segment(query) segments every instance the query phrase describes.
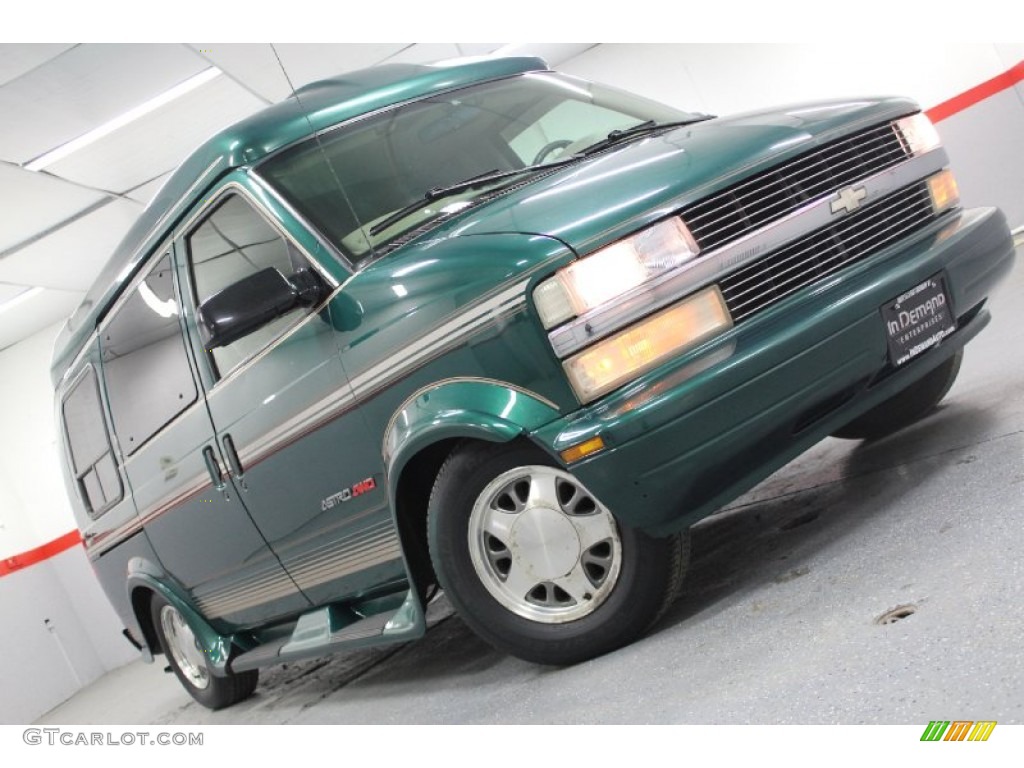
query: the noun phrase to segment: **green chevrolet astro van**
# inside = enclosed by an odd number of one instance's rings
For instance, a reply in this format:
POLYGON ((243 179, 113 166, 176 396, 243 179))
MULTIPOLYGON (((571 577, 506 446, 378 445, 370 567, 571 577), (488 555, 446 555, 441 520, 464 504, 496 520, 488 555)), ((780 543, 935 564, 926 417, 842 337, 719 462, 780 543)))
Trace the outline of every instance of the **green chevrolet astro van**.
POLYGON ((568 665, 621 647, 645 633, 676 597, 688 566, 687 529, 828 435, 872 440, 927 415, 956 378, 964 345, 989 322, 985 298, 1012 266, 1013 248, 1005 217, 995 208, 964 210, 936 130, 913 102, 897 98, 838 100, 725 117, 687 113, 549 70, 539 58, 508 58, 433 66, 387 65, 315 83, 211 138, 174 173, 121 245, 57 340, 52 368, 67 483, 91 562, 133 640, 148 660, 162 652, 190 695, 211 709, 248 697, 261 666, 421 636, 428 598, 440 587, 467 625, 499 649, 541 664, 568 665))

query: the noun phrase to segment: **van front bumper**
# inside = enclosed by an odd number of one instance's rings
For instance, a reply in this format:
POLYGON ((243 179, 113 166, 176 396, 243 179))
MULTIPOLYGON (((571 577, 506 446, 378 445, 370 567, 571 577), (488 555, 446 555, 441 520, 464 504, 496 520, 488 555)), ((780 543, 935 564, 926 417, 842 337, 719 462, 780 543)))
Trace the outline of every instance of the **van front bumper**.
POLYGON ((846 271, 807 288, 696 349, 651 372, 610 395, 534 432, 532 437, 555 454, 600 434, 606 449, 568 468, 625 524, 659 535, 683 529, 740 495, 824 437, 916 381, 956 353, 990 321, 982 306, 994 286, 1010 272, 1015 254, 1005 216, 995 208, 957 211, 908 241, 894 245, 846 271), (880 307, 938 273, 944 275, 958 329, 935 346, 898 368, 891 365, 880 307))

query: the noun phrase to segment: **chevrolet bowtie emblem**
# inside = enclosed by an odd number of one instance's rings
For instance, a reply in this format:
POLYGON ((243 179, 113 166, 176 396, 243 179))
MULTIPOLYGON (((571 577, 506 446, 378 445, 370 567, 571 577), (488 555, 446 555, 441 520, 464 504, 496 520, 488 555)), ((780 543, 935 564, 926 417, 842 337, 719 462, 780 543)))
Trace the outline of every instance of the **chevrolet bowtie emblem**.
POLYGON ((849 187, 842 189, 838 194, 838 198, 831 200, 831 213, 837 214, 844 209, 847 213, 851 213, 859 207, 861 201, 866 198, 867 194, 866 188, 862 186, 860 187, 849 187))

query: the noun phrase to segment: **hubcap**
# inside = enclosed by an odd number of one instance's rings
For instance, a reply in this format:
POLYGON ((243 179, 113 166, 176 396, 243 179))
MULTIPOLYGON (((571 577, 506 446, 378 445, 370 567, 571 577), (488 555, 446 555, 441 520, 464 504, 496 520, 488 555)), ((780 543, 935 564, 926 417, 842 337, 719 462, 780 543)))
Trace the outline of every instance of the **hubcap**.
POLYGON ((501 474, 484 488, 471 511, 468 534, 471 559, 480 582, 499 603, 518 615, 543 623, 564 623, 585 617, 601 605, 615 586, 621 566, 621 545, 615 522, 609 511, 569 473, 547 466, 525 466, 501 474))
POLYGON ((160 616, 161 626, 171 655, 175 664, 191 685, 199 689, 205 689, 209 684, 209 673, 204 655, 193 632, 177 609, 167 604, 161 609, 160 616))

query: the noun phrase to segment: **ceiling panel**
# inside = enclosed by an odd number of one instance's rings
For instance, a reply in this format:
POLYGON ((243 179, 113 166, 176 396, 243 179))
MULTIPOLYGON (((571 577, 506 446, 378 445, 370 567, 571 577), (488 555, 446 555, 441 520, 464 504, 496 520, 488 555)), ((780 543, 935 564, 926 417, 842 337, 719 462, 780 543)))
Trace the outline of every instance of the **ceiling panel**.
POLYGON ((47 61, 74 47, 72 44, 17 44, 5 43, 0 46, 0 86, 28 72, 47 61))
POLYGON ((74 214, 104 199, 103 195, 45 175, 28 171, 10 165, 0 165, 0 198, 3 202, 3 215, 0 219, 0 252, 18 243, 23 242, 39 232, 63 221, 74 214))
MULTIPOLYGON (((500 55, 507 56, 536 56, 544 59, 549 66, 556 67, 569 60, 584 53, 597 44, 591 43, 519 43, 503 45, 500 55)), ((611 64, 608 72, 613 72, 622 67, 621 61, 611 64)), ((603 75, 600 71, 596 79, 600 80, 603 75)), ((649 46, 645 48, 657 48, 658 46, 649 46)), ((608 75, 603 79, 611 79, 608 75)))
POLYGON ((170 176, 172 172, 168 172, 125 193, 128 197, 147 206, 162 186, 170 176))
MULTIPOLYGON (((21 284, 74 291, 86 290, 142 210, 139 204, 122 200, 113 200, 109 204, 42 239, 0 260, 0 282, 21 284)), ((19 306, 16 315, 29 306, 27 302, 24 308, 19 306)))
POLYGON ((400 51, 387 59, 386 63, 427 63, 456 58, 462 55, 454 43, 417 43, 400 51))
POLYGON ((1002 60, 1003 64, 1008 68, 1016 65, 1024 60, 1024 43, 997 43, 993 46, 1002 60))
POLYGON ((84 293, 55 290, 45 290, 19 304, 16 308, 0 315, 0 350, 5 348, 42 330, 52 324, 67 318, 84 298, 84 293))
POLYGON ((137 186, 176 167, 205 140, 220 130, 263 107, 264 103, 226 77, 222 75, 205 85, 61 160, 47 169, 56 175, 92 186, 121 192, 137 186))
POLYGON ((189 46, 199 53, 242 85, 258 95, 269 103, 275 103, 284 99, 292 92, 269 44, 232 44, 194 43, 189 46))
MULTIPOLYGON (((56 163, 40 175, 0 164, 0 199, 7 205, 0 219, 0 252, 58 225, 56 231, 0 259, 0 302, 27 286, 42 286, 48 289, 23 301, 0 318, 0 348, 68 315, 135 219, 180 161, 208 136, 265 105, 286 98, 292 89, 269 44, 201 44, 189 46, 156 44, 0 45, 0 159, 20 165, 143 103, 214 64, 226 73, 195 91, 56 163), (101 190, 123 193, 130 199, 106 201, 101 190), (60 223, 93 206, 101 206, 63 227, 60 223), (74 184, 97 188, 96 193, 74 184)), ((428 62, 489 53, 500 45, 495 43, 376 44, 281 44, 276 47, 295 87, 386 61, 428 62)))
POLYGON ((2 316, 3 310, 3 304, 7 301, 32 288, 28 286, 14 284, 0 283, 0 316, 2 316))
POLYGON ((372 66, 408 47, 410 44, 277 44, 276 49, 293 84, 296 89, 313 81, 328 78, 343 73, 372 66))
POLYGON ((0 158, 22 164, 93 129, 128 110, 141 104, 207 68, 208 64, 186 46, 175 44, 82 44, 0 88, 0 158))
POLYGON ((458 55, 463 56, 480 56, 488 54, 501 47, 504 43, 455 43, 458 51, 458 55))

